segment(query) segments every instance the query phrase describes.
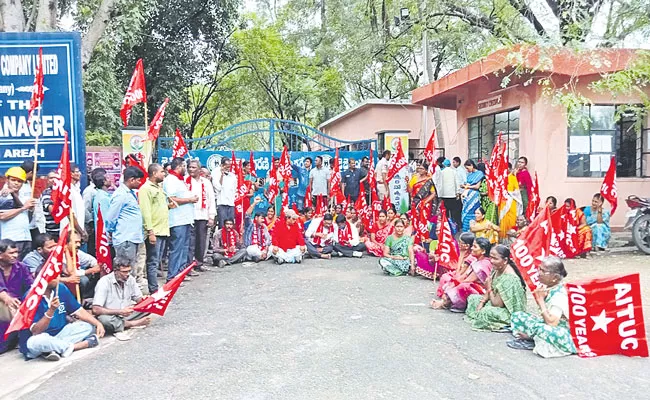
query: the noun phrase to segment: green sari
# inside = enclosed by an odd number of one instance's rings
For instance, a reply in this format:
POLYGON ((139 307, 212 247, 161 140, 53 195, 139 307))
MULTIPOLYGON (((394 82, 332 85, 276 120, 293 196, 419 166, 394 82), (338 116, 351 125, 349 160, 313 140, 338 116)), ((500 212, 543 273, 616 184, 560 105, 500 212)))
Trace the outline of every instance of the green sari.
POLYGON ((480 311, 476 311, 479 304, 484 296, 476 294, 468 296, 465 320, 471 324, 472 329, 483 331, 491 331, 500 330, 507 326, 510 326, 512 313, 525 310, 527 305, 525 290, 519 277, 515 274, 506 274, 496 277, 496 271, 492 270, 492 289, 494 293, 500 295, 505 307, 495 307, 488 301, 480 311))
POLYGON ((385 246, 388 246, 390 250, 390 255, 404 257, 407 259, 401 260, 397 260, 384 257, 379 259, 379 264, 385 273, 394 276, 399 276, 408 274, 411 264, 409 253, 409 247, 413 245, 413 238, 405 234, 401 238, 395 238, 394 235, 389 235, 385 242, 385 246))
POLYGON ((485 219, 497 225, 498 225, 498 210, 496 204, 489 199, 486 180, 483 180, 479 188, 481 209, 482 207, 485 212, 485 219))

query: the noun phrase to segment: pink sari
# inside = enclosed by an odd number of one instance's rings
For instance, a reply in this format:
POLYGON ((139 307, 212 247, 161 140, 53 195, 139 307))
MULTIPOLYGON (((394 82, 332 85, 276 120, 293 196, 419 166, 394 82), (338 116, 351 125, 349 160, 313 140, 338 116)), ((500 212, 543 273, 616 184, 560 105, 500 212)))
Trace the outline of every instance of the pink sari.
POLYGON ((377 257, 383 257, 384 244, 388 236, 390 236, 393 232, 394 227, 391 223, 387 223, 387 225, 383 228, 375 230, 375 239, 376 243, 371 241, 371 239, 367 238, 365 243, 368 253, 377 257))
POLYGON ((441 298, 443 293, 448 296, 451 302, 451 308, 462 310, 466 309, 468 296, 472 294, 485 294, 484 284, 492 269, 492 265, 489 258, 485 257, 481 260, 474 259, 466 273, 461 277, 455 276, 453 271, 441 277, 437 293, 440 293, 441 298), (459 282, 469 276, 473 272, 476 274, 478 281, 472 282, 459 282))

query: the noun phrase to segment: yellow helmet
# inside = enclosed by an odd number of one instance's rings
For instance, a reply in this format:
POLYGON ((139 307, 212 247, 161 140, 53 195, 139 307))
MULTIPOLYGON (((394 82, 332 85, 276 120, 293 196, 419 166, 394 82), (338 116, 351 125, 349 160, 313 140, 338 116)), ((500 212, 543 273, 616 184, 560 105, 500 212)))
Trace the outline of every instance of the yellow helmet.
POLYGON ((24 182, 26 181, 26 172, 20 167, 11 167, 6 171, 5 175, 8 179, 8 177, 12 177, 20 180, 24 182))

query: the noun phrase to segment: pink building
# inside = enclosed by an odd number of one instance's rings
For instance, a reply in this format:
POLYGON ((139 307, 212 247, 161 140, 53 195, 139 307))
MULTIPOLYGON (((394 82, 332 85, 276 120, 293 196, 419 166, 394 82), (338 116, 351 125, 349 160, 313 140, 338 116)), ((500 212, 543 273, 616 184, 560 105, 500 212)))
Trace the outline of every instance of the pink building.
POLYGON ((415 90, 412 94, 413 104, 456 111, 457 129, 442 129, 442 138, 447 156, 459 154, 462 158, 488 159, 498 133, 502 131, 509 144, 509 159, 514 162, 520 155, 529 158, 529 170, 538 172, 541 198, 552 195, 561 202, 568 197, 574 197, 579 206, 589 205, 593 194, 598 193, 611 156, 616 154, 619 207, 611 222, 612 227, 623 227, 627 209, 624 200, 629 195, 650 196, 650 147, 648 121, 644 119, 641 130, 635 128, 636 115, 624 115, 617 121, 615 115, 618 105, 640 103, 640 97, 620 95, 615 97, 608 93, 597 93, 589 89, 590 83, 600 78, 601 74, 623 70, 635 59, 635 50, 619 49, 601 49, 579 57, 567 49, 548 53, 536 47, 523 47, 501 50, 439 80, 415 90), (543 88, 536 80, 547 76, 552 87, 559 87, 570 82, 592 103, 584 105, 584 112, 588 113, 592 122, 586 125, 568 126, 566 111, 562 106, 556 105, 543 93, 543 88), (530 73, 511 74, 517 66, 535 71, 533 81, 530 73), (508 84, 502 87, 504 75, 510 77, 508 84))

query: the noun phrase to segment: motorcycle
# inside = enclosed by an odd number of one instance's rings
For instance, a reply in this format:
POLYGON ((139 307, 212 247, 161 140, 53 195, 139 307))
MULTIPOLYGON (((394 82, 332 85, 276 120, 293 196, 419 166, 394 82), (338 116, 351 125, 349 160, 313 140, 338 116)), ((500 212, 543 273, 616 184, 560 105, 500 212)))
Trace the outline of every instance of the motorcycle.
POLYGON ((631 209, 626 213, 627 221, 625 227, 626 230, 631 229, 632 233, 633 241, 638 248, 643 252, 650 255, 650 198, 640 198, 634 195, 630 195, 626 200, 627 206, 631 209))

